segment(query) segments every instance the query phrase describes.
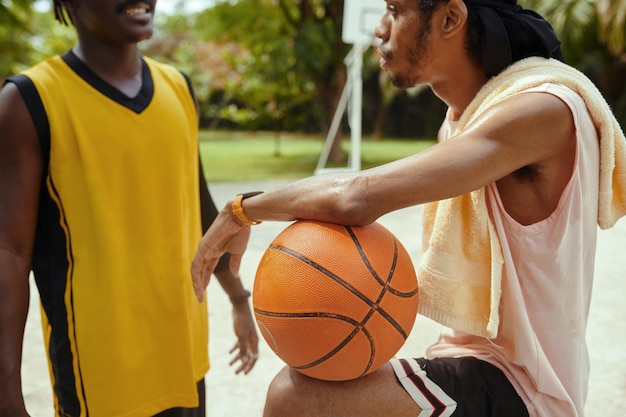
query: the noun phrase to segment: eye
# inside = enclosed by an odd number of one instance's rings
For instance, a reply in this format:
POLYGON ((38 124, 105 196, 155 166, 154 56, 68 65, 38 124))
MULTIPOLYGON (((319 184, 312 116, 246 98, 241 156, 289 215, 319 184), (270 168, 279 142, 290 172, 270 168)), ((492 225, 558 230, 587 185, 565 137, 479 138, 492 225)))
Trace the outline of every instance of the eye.
POLYGON ((394 16, 396 16, 398 12, 397 13, 397 9, 395 5, 388 3, 387 2, 386 8, 387 12, 394 16))

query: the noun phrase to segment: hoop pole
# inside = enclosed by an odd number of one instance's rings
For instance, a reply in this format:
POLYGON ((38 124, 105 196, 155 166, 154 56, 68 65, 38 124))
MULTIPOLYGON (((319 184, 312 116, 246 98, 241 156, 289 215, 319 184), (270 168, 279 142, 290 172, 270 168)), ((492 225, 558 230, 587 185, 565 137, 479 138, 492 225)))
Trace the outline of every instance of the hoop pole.
POLYGON ((348 68, 348 76, 328 133, 326 137, 325 143, 317 165, 314 173, 317 174, 328 171, 346 170, 359 171, 361 168, 361 146, 362 124, 362 77, 363 55, 369 44, 358 43, 354 45, 344 61, 348 68), (347 168, 325 168, 334 140, 339 129, 345 110, 348 109, 348 121, 351 132, 351 147, 349 155, 348 164, 347 168))

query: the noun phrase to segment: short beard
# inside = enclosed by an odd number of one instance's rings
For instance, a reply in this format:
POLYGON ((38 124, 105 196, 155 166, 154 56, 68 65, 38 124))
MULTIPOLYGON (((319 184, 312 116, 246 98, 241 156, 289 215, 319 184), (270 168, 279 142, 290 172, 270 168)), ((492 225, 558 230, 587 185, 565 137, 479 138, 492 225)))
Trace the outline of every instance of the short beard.
MULTIPOLYGON (((408 58, 409 63, 418 71, 428 57, 429 54, 427 41, 430 33, 430 23, 421 28, 419 33, 417 35, 414 47, 409 49, 408 58)), ((405 75, 399 74, 391 77, 392 84, 397 88, 406 89, 414 87, 419 83, 420 74, 419 73, 415 75, 405 75)))

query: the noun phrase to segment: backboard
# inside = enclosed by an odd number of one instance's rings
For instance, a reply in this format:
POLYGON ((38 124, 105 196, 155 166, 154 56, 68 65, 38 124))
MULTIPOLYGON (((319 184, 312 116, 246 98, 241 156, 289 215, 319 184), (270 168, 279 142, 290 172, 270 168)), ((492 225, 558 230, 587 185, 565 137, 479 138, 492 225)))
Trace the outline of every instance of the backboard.
POLYGON ((384 12, 385 12, 386 4, 384 0, 345 0, 344 5, 344 10, 342 34, 342 39, 344 43, 351 44, 364 44, 368 45, 376 43, 377 39, 374 35, 374 29, 384 12))

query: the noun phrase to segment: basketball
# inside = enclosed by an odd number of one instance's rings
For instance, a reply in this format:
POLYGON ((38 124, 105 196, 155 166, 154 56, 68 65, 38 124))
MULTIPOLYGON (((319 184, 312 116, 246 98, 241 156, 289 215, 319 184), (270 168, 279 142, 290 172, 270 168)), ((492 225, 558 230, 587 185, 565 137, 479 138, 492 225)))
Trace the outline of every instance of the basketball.
POLYGON ((379 368, 395 355, 405 342, 413 326, 418 306, 418 288, 415 270, 410 257, 400 241, 387 229, 379 223, 356 227, 309 221, 297 221, 286 228, 274 239, 261 258, 255 277, 253 289, 254 314, 263 338, 278 357, 288 365, 303 374, 318 379, 333 381, 351 380, 365 375, 379 368))

